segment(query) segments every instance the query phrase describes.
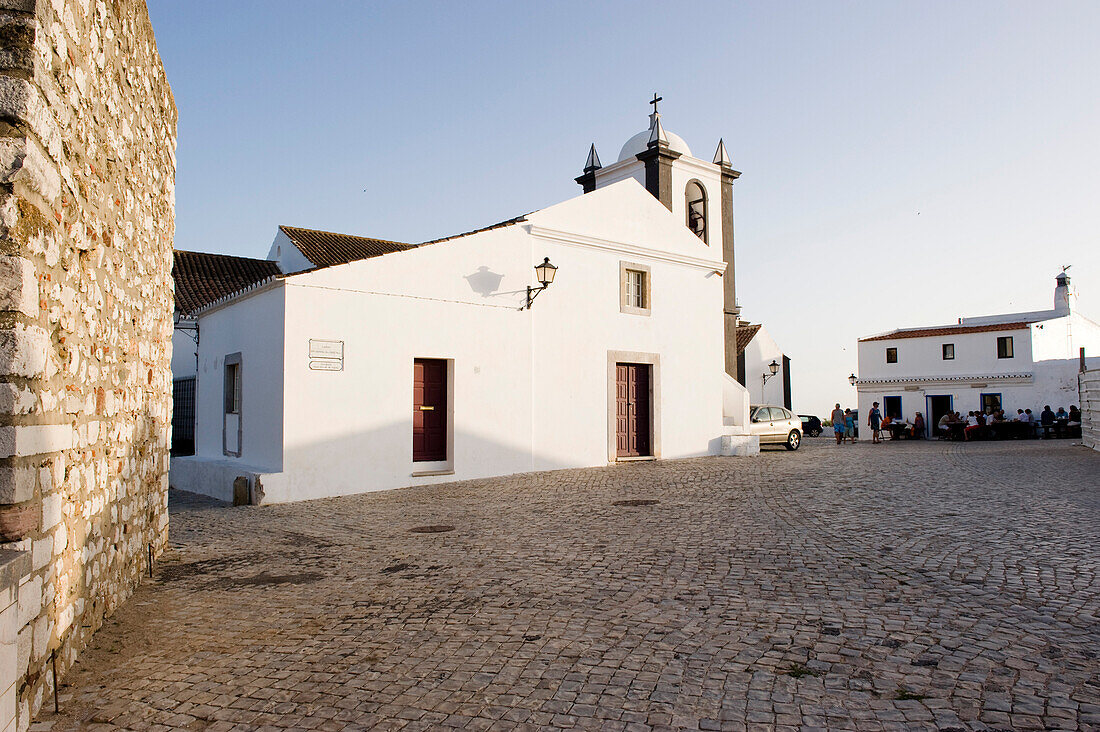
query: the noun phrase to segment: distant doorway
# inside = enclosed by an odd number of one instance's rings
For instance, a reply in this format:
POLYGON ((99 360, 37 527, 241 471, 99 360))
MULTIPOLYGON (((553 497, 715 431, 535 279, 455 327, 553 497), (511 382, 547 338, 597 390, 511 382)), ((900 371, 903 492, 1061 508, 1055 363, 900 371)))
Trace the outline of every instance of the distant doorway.
POLYGON ((929 417, 926 421, 926 430, 929 437, 933 437, 937 435, 936 431, 940 418, 946 414, 953 411, 953 397, 950 395, 930 395, 926 397, 927 411, 929 417))
POLYGON ((618 363, 616 367, 616 441, 618 457, 638 457, 652 455, 650 421, 650 364, 618 363))

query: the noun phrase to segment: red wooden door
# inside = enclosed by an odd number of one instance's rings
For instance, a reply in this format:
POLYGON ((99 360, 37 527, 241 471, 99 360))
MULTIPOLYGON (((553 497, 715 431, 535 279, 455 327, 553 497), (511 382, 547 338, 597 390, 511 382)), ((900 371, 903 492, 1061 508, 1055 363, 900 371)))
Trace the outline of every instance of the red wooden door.
POLYGON ((617 453, 619 457, 647 456, 651 454, 650 435, 650 366, 645 364, 620 363, 616 365, 616 433, 617 453))
POLYGON ((446 394, 447 369, 445 360, 435 359, 414 359, 413 445, 413 460, 417 462, 434 461, 442 461, 447 459, 447 411, 446 394))

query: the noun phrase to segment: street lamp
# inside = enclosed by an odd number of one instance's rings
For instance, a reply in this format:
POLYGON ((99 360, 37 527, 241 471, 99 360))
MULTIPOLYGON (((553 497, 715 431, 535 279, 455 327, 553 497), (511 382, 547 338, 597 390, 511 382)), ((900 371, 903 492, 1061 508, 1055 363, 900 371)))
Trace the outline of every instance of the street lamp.
POLYGON ((762 402, 766 402, 765 391, 765 387, 768 379, 775 376, 778 372, 779 368, 779 364, 774 360, 767 366, 771 374, 767 373, 762 374, 762 402))
POLYGON ((536 277, 542 286, 535 288, 527 285, 527 299, 525 309, 530 309, 534 299, 553 282, 556 274, 557 267, 549 262, 548 257, 544 257, 544 261, 535 267, 536 277))
POLYGON ((853 373, 848 378, 848 380, 851 386, 855 386, 858 380, 857 376, 853 373))

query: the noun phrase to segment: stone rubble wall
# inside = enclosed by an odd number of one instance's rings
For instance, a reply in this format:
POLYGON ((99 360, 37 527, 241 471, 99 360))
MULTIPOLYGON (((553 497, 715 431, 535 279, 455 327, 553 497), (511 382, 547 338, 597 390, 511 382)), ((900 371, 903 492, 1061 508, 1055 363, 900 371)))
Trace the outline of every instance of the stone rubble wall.
POLYGON ((1078 374, 1080 407, 1082 414, 1082 440, 1083 444, 1095 450, 1100 450, 1100 368, 1091 370, 1083 371, 1078 374))
POLYGON ((176 111, 143 0, 0 0, 0 549, 29 552, 32 570, 19 581, 17 596, 17 729, 24 730, 52 693, 51 654, 62 676, 105 619, 130 595, 145 573, 150 550, 159 555, 167 540, 167 490, 171 416, 172 256, 174 201, 176 111))

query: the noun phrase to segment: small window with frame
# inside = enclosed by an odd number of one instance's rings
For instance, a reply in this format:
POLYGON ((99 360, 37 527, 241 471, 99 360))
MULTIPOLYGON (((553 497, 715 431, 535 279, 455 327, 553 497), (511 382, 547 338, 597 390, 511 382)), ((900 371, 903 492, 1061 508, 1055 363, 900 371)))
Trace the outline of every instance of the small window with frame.
POLYGON ((645 265, 624 262, 620 262, 620 312, 628 314, 649 315, 651 308, 651 268, 645 265))
POLYGON ((235 362, 230 362, 225 364, 225 414, 239 415, 241 407, 241 382, 240 361, 235 362))
POLYGON ((1005 337, 997 337, 997 357, 1000 359, 1009 359, 1014 357, 1013 338, 1014 337, 1009 336, 1005 337))
POLYGON ((895 347, 886 348, 886 363, 898 363, 898 349, 895 347))
POLYGON ((953 343, 946 343, 942 345, 942 360, 954 360, 955 356, 955 348, 953 343))

